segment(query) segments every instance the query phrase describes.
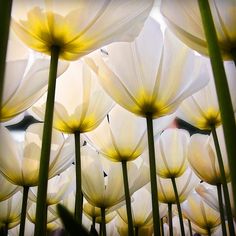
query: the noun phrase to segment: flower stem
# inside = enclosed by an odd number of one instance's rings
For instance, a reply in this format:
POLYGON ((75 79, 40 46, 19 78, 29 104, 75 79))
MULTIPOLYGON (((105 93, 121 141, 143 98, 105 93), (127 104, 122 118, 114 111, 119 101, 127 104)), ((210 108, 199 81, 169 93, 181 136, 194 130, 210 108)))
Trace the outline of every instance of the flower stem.
POLYGON ((232 48, 234 49, 231 49, 231 53, 234 61, 235 67, 236 65, 236 48, 232 48))
POLYGON ((135 228, 135 236, 139 236, 139 227, 137 225, 135 228))
POLYGON ((96 217, 94 215, 92 218, 92 225, 95 229, 96 220, 96 217))
POLYGON ((172 215, 172 203, 168 203, 168 215, 169 229, 169 236, 173 236, 173 230, 172 215))
POLYGON ((207 229, 208 233, 208 236, 211 236, 211 229, 209 228, 207 229))
POLYGON ((106 225, 105 212, 105 208, 103 207, 101 207, 101 217, 102 223, 101 224, 102 228, 101 226, 102 230, 102 236, 106 236, 106 225))
POLYGON ((217 37, 211 12, 208 0, 198 0, 200 10, 203 24, 206 37, 208 44, 208 49, 210 57, 215 84, 216 89, 218 98, 219 106, 221 113, 222 123, 224 132, 225 140, 226 147, 228 156, 229 166, 231 174, 232 186, 233 190, 234 202, 236 205, 236 170, 235 172, 236 160, 235 158, 236 154, 236 147, 235 143, 236 137, 236 127, 233 108, 226 76, 222 59, 220 51, 218 44, 217 37))
POLYGON ((179 219, 180 227, 181 231, 181 235, 184 236, 185 236, 184 224, 183 221, 182 212, 180 204, 178 192, 175 179, 173 176, 171 179, 174 191, 175 197, 176 202, 178 211, 179 219))
POLYGON ((224 209, 222 196, 221 189, 221 184, 219 184, 218 183, 217 188, 218 199, 220 212, 221 222, 222 234, 223 236, 227 236, 225 221, 224 213, 224 209))
POLYGON ((152 202, 153 225, 154 232, 154 236, 158 236, 161 234, 160 229, 160 218, 159 211, 158 192, 157 185, 156 170, 155 153, 154 140, 153 129, 153 125, 152 116, 148 115, 146 115, 147 128, 148 138, 149 161, 150 171, 150 175, 152 202))
POLYGON ((23 189, 23 196, 22 203, 21 214, 20 229, 19 236, 24 236, 25 227, 25 223, 27 208, 27 202, 28 198, 29 186, 24 186, 23 189))
POLYGON ((164 236, 164 222, 163 221, 164 217, 162 217, 161 220, 161 235, 164 236))
POLYGON ((188 218, 188 223, 190 236, 193 236, 192 227, 191 222, 188 218))
POLYGON ((76 188, 75 207, 75 218, 80 225, 82 224, 82 211, 83 213, 82 204, 82 198, 83 200, 82 190, 81 171, 81 162, 80 143, 80 133, 81 132, 77 131, 74 133, 75 141, 75 159, 76 177, 76 188))
POLYGON ((227 181, 226 179, 222 156, 218 139, 216 130, 214 126, 212 126, 211 130, 213 138, 217 156, 221 177, 222 185, 224 196, 226 213, 228 222, 228 224, 230 235, 235 235, 235 232, 233 218, 230 201, 229 193, 227 185, 227 181))
POLYGON ((39 180, 37 200, 36 215, 35 233, 33 235, 38 236, 46 235, 46 220, 47 216, 46 205, 47 190, 47 186, 49 167, 50 156, 51 142, 52 128, 53 118, 54 102, 56 82, 57 69, 58 61, 60 50, 60 48, 54 45, 51 49, 51 57, 49 77, 48 91, 46 104, 46 108, 44 122, 42 142, 41 153, 39 173, 39 180))
MULTIPOLYGON (((4 84, 5 64, 7 49, 9 33, 11 14, 12 4, 12 0, 0 0, 0 20, 1 24, 0 31, 1 38, 0 43, 0 107, 2 103, 2 101, 4 84)), ((1 120, 1 108, 0 110, 0 122, 1 120)))
POLYGON ((134 235, 133 224, 132 214, 131 203, 129 188, 128 176, 127 165, 127 161, 122 160, 124 161, 120 162, 122 163, 123 181, 125 193, 126 204, 126 208, 128 223, 128 231, 130 236, 134 235))

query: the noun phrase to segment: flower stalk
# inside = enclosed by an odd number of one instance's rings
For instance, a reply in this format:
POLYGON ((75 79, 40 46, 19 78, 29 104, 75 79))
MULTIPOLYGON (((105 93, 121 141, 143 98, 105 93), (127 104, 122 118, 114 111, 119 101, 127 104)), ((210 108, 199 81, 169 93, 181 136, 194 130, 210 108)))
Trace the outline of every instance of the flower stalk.
POLYGON ((221 222, 222 234, 223 236, 227 236, 227 234, 225 222, 224 211, 223 200, 221 190, 221 184, 219 184, 216 186, 217 188, 218 199, 220 212, 221 222))
POLYGON ((75 141, 75 160, 76 178, 76 188, 75 207, 75 218, 77 222, 81 225, 82 224, 82 220, 83 204, 82 202, 83 198, 82 191, 82 187, 81 168, 81 161, 80 142, 80 132, 78 131, 74 133, 75 141))
POLYGON ((209 4, 209 2, 205 0, 198 0, 199 7, 201 15, 203 25, 206 37, 208 44, 208 48, 215 84, 216 89, 218 98, 219 106, 221 113, 222 123, 223 127, 228 158, 231 175, 233 192, 234 199, 234 203, 236 203, 236 173, 234 169, 236 165, 236 158, 235 160, 236 152, 236 148, 235 144, 236 136, 236 127, 234 115, 233 108, 226 76, 223 63, 222 58, 219 47, 215 28, 209 4))
POLYGON ((132 216, 131 201, 129 187, 128 176, 127 165, 127 161, 122 161, 122 166, 123 180, 125 193, 126 207, 127 216, 128 222, 128 231, 130 236, 134 235, 133 222, 132 216))
MULTIPOLYGON (((4 83, 5 65, 7 50, 8 41, 11 15, 12 4, 12 0, 4 1, 6 0, 0 0, 0 20, 1 24, 0 31, 1 38, 0 43, 0 107, 2 103, 2 100, 4 83)), ((1 119, 1 109, 0 111, 0 121, 1 119)))
POLYGON ((25 227, 25 223, 27 208, 27 202, 28 198, 29 186, 24 186, 23 189, 23 196, 22 203, 21 214, 20 229, 19 236, 24 236, 25 227))
POLYGON ((180 227, 181 231, 181 235, 184 236, 185 236, 184 224, 183 221, 182 212, 180 204, 178 192, 175 179, 173 176, 171 179, 174 191, 176 202, 178 211, 179 219, 180 227))
MULTIPOLYGON (((228 222, 228 224, 230 235, 235 235, 235 232, 233 218, 230 201, 229 193, 227 185, 226 177, 223 163, 223 159, 222 156, 218 139, 215 127, 213 125, 211 129, 211 130, 213 138, 216 151, 217 158, 218 160, 221 177, 223 192, 224 196, 226 213, 228 222)), ((220 203, 220 198, 219 200, 219 205, 220 203)), ((218 191, 218 187, 217 185, 217 189, 218 191)), ((219 195, 218 193, 218 197, 219 199, 219 195)), ((220 193, 221 195, 221 192, 220 193)), ((222 229, 223 231, 223 228, 222 229)))
POLYGON ((137 225, 135 228, 135 236, 139 236, 139 227, 137 225))
POLYGON ((168 203, 168 216, 169 230, 169 235, 172 236, 173 236, 173 229, 172 214, 172 203, 168 203))
POLYGON ((39 180, 37 200, 36 215, 35 233, 33 234, 36 236, 46 235, 46 227, 47 209, 46 205, 47 191, 47 186, 49 167, 50 156, 51 144, 52 129, 53 117, 54 104, 55 92, 58 61, 60 52, 60 48, 57 46, 52 46, 51 51, 51 57, 49 77, 48 90, 45 115, 43 132, 42 143, 40 163, 39 174, 39 180))
POLYGON ((160 229, 160 217, 159 212, 158 193, 157 185, 156 170, 155 153, 154 140, 153 129, 153 125, 152 116, 148 114, 146 116, 147 129, 148 137, 149 163, 150 169, 151 194, 152 198, 152 206, 153 222, 154 236, 157 236, 161 234, 160 229))
POLYGON ((105 212, 105 208, 103 207, 101 207, 101 217, 102 223, 101 224, 102 234, 100 235, 105 236, 106 236, 106 223, 105 212))
POLYGON ((191 222, 188 218, 188 224, 190 236, 193 236, 192 227, 191 222))

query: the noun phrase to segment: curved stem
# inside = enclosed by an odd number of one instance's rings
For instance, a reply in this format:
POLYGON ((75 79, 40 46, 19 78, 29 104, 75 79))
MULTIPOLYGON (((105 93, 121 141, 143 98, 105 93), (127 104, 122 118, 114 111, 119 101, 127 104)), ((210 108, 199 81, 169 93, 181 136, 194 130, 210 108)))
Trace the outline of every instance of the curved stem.
MULTIPOLYGON (((236 127, 234 113, 228 85, 223 63, 219 47, 215 28, 208 0, 198 0, 199 6, 200 11, 204 29, 208 45, 208 49, 210 57, 215 84, 222 121, 223 128, 224 132, 225 142, 228 156, 229 166, 231 174, 232 186, 233 190, 234 202, 236 205, 236 173, 235 169, 236 163, 236 147, 235 143, 236 137, 236 127)), ((236 208, 235 211, 236 214, 236 208)))
POLYGON ((182 212, 179 199, 178 192, 176 184, 175 178, 171 178, 172 183, 175 195, 176 202, 178 211, 179 219, 180 227, 181 231, 181 235, 184 236, 185 236, 184 224, 183 221, 182 212))
POLYGON ((188 218, 188 223, 190 236, 193 236, 192 227, 191 222, 188 218))
POLYGON ((221 184, 219 184, 216 186, 217 188, 218 199, 220 212, 221 222, 222 234, 223 236, 227 236, 226 226, 225 224, 224 209, 222 196, 221 189, 221 184))
POLYGON ((139 236, 139 227, 137 225, 135 228, 135 236, 139 236))
MULTIPOLYGON (((0 31, 1 38, 0 43, 0 105, 2 108, 2 100, 4 84, 5 65, 7 50, 8 41, 10 24, 11 17, 12 1, 13 0, 0 0, 0 20, 1 24, 0 31)), ((1 120, 1 108, 0 110, 0 122, 1 120)))
POLYGON ((158 192, 157 185, 156 170, 155 151, 154 143, 153 126, 152 116, 148 115, 147 114, 146 119, 147 126, 148 140, 149 159, 150 173, 151 190, 152 202, 152 206, 153 222, 154 236, 158 236, 161 234, 160 229, 160 218, 159 211, 158 192))
POLYGON ((173 230, 172 215, 172 203, 168 203, 168 215, 169 229, 169 236, 173 236, 173 230))
POLYGON ((39 236, 46 235, 46 224, 45 226, 47 215, 46 208, 47 186, 49 167, 51 144, 52 129, 53 117, 54 103, 57 69, 58 61, 60 50, 60 48, 54 45, 51 49, 51 57, 49 77, 48 91, 47 95, 46 108, 44 122, 42 142, 40 162, 39 175, 38 193, 37 197, 36 218, 35 231, 34 235, 39 236))
POLYGON ((122 165, 123 181, 125 193, 126 207, 127 216, 128 224, 128 231, 130 236, 134 235, 133 224, 132 213, 131 202, 129 189, 128 176, 127 165, 127 161, 121 161, 122 165))
POLYGON ((22 203, 21 214, 20 229, 19 236, 24 236, 25 227, 25 223, 27 208, 27 202, 28 198, 29 186, 24 186, 23 189, 23 196, 22 203))
POLYGON ((83 200, 82 189, 81 166, 81 162, 80 143, 80 131, 79 133, 78 131, 74 133, 75 141, 75 159, 76 177, 76 189, 75 208, 75 218, 80 225, 82 224, 82 214, 83 210, 82 205, 82 198, 83 200))
POLYGON ((102 236, 106 236, 106 225, 105 212, 105 208, 101 207, 101 217, 102 223, 101 224, 102 228, 101 226, 102 230, 102 236))
POLYGON ((235 235, 235 232, 233 218, 230 201, 229 192, 228 190, 226 177, 224 167, 223 160, 222 156, 218 139, 215 127, 213 126, 211 129, 215 147, 220 171, 222 184, 224 197, 225 202, 225 206, 228 223, 228 227, 229 229, 230 235, 235 235))

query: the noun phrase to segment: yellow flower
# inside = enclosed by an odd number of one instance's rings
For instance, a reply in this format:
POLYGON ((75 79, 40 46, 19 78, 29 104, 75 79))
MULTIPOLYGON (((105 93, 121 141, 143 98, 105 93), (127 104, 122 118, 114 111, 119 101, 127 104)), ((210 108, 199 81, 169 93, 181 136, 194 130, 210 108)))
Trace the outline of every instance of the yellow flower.
POLYGON ((97 74, 103 87, 110 96, 120 105, 126 109, 140 116, 146 117, 149 114, 153 119, 173 113, 184 99, 194 93, 207 84, 208 80, 199 76, 202 65, 201 57, 196 57, 192 51, 184 45, 170 32, 166 32, 164 43, 162 34, 159 24, 150 18, 146 22, 141 32, 134 42, 128 43, 114 43, 106 47, 107 55, 101 55, 105 53, 95 52, 86 57, 86 61, 97 74))
MULTIPOLYGON (((91 131, 99 125, 110 110, 114 104, 112 100, 103 90, 97 81, 96 75, 93 72, 83 60, 80 60, 75 62, 71 62, 68 69, 57 81, 55 98, 53 126, 58 130, 68 133, 73 133, 77 131, 82 132, 80 133, 91 131)), ((36 103, 35 103, 31 109, 33 115, 38 119, 43 120, 46 101, 46 96, 44 96, 36 103)))
MULTIPOLYGON (((200 129, 211 130, 212 126, 217 127, 222 123, 221 119, 215 87, 214 82, 211 71, 209 66, 207 71, 201 76, 210 76, 210 81, 208 85, 182 102, 177 112, 177 116, 182 119, 194 126, 200 129)), ((235 65, 231 62, 225 62, 224 64, 225 68, 231 96, 234 112, 236 112, 236 94, 235 96, 236 80, 235 81, 236 72, 235 65)))
MULTIPOLYGON (((215 147, 212 136, 204 135, 200 134, 196 134, 191 137, 188 149, 188 160, 191 167, 197 176, 204 181, 210 184, 215 185, 222 183, 221 176, 218 163, 216 154, 215 147)), ((230 181, 230 175, 228 163, 227 156, 224 144, 222 126, 217 129, 217 135, 220 143, 223 161, 224 163, 224 168, 227 181, 230 181)))
POLYGON ((159 137, 155 143, 156 162, 158 163, 156 170, 158 175, 163 178, 176 178, 182 175, 185 171, 187 167, 187 150, 188 144, 190 140, 190 136, 188 132, 184 130, 180 129, 166 129, 159 137))
MULTIPOLYGON (((185 43, 190 47, 204 55, 208 55, 208 50, 200 13, 198 3, 198 1, 192 0, 185 1, 179 0, 166 0, 161 2, 161 11, 168 25, 177 36, 185 43)), ((217 34, 218 40, 222 55, 225 60, 231 60, 233 57, 233 53, 235 53, 236 43, 236 29, 235 24, 236 20, 235 7, 235 1, 226 0, 228 1, 209 1, 210 6, 217 34)))
POLYGON ((61 1, 14 1, 12 25, 14 30, 24 43, 34 50, 48 54, 50 54, 52 45, 60 47, 60 57, 67 60, 75 60, 84 55, 102 46, 110 43, 114 41, 128 41, 133 39, 139 32, 153 5, 153 0, 142 1, 142 0, 135 1, 131 0, 125 1, 119 1, 115 0, 111 1, 74 1, 70 0, 65 2, 61 1))

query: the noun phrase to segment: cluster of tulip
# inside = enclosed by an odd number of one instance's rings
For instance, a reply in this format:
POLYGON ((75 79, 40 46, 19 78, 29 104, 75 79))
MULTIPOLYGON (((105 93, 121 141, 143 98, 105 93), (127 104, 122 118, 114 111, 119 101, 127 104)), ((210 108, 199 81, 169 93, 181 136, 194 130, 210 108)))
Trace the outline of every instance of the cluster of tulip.
POLYGON ((3 37, 0 47, 0 105, 0 234, 6 235, 35 236, 49 235, 58 232, 62 235, 140 235, 192 235, 196 233, 204 235, 235 235, 236 172, 234 168, 236 161, 236 126, 235 122, 236 106, 236 27, 235 0, 218 1, 214 0, 183 1, 179 0, 163 0, 154 4, 154 0, 104 0, 58 1, 0 0, 0 21, 3 26, 0 33, 3 37), (7 128, 11 124, 18 124, 23 118, 26 111, 38 121, 26 129, 23 139, 19 141, 14 133, 7 128), (209 134, 195 134, 191 136, 186 130, 171 126, 177 116, 199 129, 206 130, 209 134))

